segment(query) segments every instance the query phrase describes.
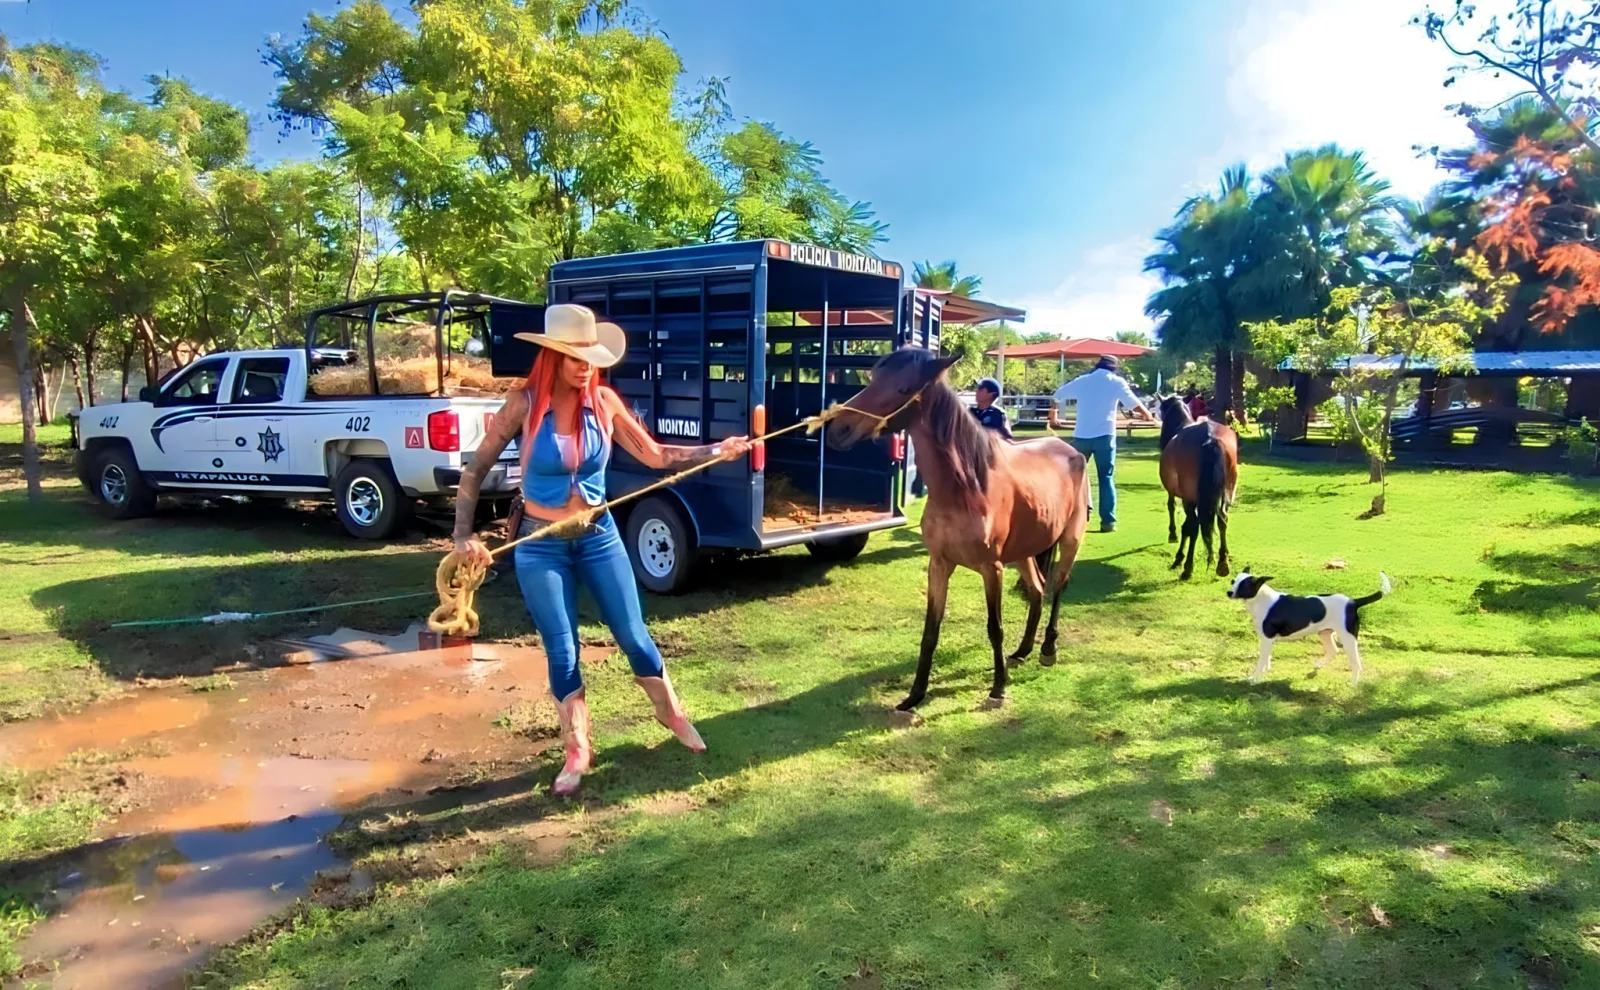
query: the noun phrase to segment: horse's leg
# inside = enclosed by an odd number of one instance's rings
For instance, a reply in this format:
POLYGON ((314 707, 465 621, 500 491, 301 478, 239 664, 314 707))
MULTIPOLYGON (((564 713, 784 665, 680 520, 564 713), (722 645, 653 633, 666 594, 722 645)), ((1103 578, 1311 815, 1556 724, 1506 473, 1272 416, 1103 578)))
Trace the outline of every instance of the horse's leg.
POLYGON ((1216 572, 1217 576, 1227 576, 1229 572, 1227 533, 1228 516, 1225 503, 1217 517, 1217 525, 1219 540, 1219 549, 1216 572))
POLYGON ((1168 543, 1178 542, 1178 535, 1175 522, 1175 505, 1176 501, 1175 496, 1170 493, 1168 493, 1167 504, 1169 519, 1169 524, 1168 543))
POLYGON ((1191 503, 1185 501, 1185 511, 1184 536, 1187 542, 1187 554, 1184 558, 1184 567, 1179 577, 1183 580, 1189 580, 1192 576, 1196 547, 1199 540, 1199 534, 1200 526, 1197 508, 1191 503))
POLYGON ((1050 612, 1041 650, 1040 666, 1053 666, 1057 661, 1058 622, 1060 599, 1070 580, 1070 575, 1081 545, 1081 534, 1069 534, 1060 545, 1060 559, 1047 585, 1047 593, 1051 600, 1050 612))
POLYGON ((1184 504, 1185 520, 1182 526, 1176 554, 1169 569, 1177 569, 1183 565, 1186 548, 1194 535, 1191 531, 1191 521, 1195 519, 1195 514, 1186 501, 1184 504))
POLYGON ((1008 658, 1008 663, 1014 665, 1019 664, 1032 654, 1036 638, 1043 600, 1053 565, 1055 547, 1032 558, 1025 559, 1021 565, 1023 589, 1028 599, 1029 607, 1024 634, 1018 648, 1008 658))
POLYGON ((982 570, 987 610, 987 629, 992 651, 994 666, 993 684, 986 704, 992 707, 1003 701, 1008 680, 1008 669, 1003 650, 1002 604, 1004 565, 996 562, 982 570))
POLYGON ((949 582, 954 565, 940 555, 934 554, 929 558, 926 616, 918 664, 910 694, 896 707, 901 711, 910 711, 924 699, 927 690, 933 656, 939 641, 940 629, 945 610, 949 582))

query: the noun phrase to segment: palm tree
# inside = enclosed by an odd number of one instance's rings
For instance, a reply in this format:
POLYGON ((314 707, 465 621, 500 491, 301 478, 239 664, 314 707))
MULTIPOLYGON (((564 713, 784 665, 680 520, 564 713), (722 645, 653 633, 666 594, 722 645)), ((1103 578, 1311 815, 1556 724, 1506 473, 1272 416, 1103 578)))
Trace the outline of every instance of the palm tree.
POLYGON ((960 276, 956 260, 948 260, 939 264, 928 261, 913 264, 913 276, 918 287, 948 291, 955 295, 969 298, 977 295, 981 285, 982 277, 974 275, 960 276))
POLYGON ((1275 316, 1296 318, 1322 311, 1328 304, 1331 289, 1369 283, 1382 274, 1382 267, 1395 260, 1395 243, 1391 219, 1398 202, 1388 195, 1389 183, 1373 174, 1360 151, 1346 152, 1331 144, 1285 155, 1285 163, 1262 176, 1263 190, 1254 203, 1262 233, 1274 243, 1273 255, 1283 262, 1258 269, 1247 290, 1275 316))
POLYGON ((1225 170, 1216 192, 1193 197, 1181 207, 1173 223, 1156 235, 1160 248, 1145 259, 1143 270, 1157 274, 1164 285, 1147 300, 1146 313, 1158 321, 1158 333, 1163 349, 1175 354, 1210 355, 1215 362, 1216 414, 1236 405, 1234 352, 1247 344, 1241 322, 1254 315, 1254 299, 1246 296, 1246 276, 1253 273, 1252 258, 1258 218, 1252 209, 1249 176, 1243 164, 1225 170))

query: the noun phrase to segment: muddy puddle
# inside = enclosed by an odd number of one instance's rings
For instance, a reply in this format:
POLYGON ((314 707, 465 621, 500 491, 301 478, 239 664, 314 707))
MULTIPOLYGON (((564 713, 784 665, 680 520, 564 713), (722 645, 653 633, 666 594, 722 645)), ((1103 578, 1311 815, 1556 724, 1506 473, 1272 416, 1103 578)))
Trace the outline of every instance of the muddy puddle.
MULTIPOLYGON (((342 630, 330 636, 266 646, 284 665, 231 675, 232 689, 197 692, 187 685, 142 689, 74 714, 0 726, 0 762, 30 770, 46 770, 80 750, 116 753, 131 809, 101 829, 105 840, 48 864, 47 916, 21 948, 30 984, 74 989, 172 987, 211 950, 237 939, 319 883, 359 892, 365 878, 350 875, 322 840, 348 813, 479 777, 495 777, 535 757, 551 740, 495 726, 495 719, 513 708, 555 721, 548 704, 544 658, 539 650, 491 644, 422 650, 415 629, 389 638, 342 630)), ((603 660, 602 651, 586 651, 585 661, 603 660)))

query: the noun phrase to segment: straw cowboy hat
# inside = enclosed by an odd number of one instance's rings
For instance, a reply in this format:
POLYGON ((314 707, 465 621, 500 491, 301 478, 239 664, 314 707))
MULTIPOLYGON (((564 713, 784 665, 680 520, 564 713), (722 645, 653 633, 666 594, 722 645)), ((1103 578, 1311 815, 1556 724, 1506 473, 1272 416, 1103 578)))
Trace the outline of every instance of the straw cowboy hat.
POLYGON ((600 368, 611 368, 620 361, 626 349, 626 334, 618 325, 597 321, 594 312, 589 307, 573 304, 549 305, 544 314, 544 333, 515 333, 515 337, 578 359, 600 368))

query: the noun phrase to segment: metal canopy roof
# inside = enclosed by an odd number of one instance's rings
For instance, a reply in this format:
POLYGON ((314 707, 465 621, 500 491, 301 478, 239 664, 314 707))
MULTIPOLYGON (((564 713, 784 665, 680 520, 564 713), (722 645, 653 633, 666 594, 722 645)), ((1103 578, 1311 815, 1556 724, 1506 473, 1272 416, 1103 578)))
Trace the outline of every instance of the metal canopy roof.
MULTIPOLYGON (((1600 350, 1553 350, 1549 351, 1475 352, 1464 356, 1469 367, 1462 369, 1461 374, 1515 375, 1520 376, 1555 376, 1600 372, 1600 350)), ((1338 368, 1354 368, 1380 372, 1393 372, 1399 368, 1401 359, 1397 356, 1356 355, 1339 363, 1338 368)), ((1437 369, 1436 362, 1413 360, 1407 368, 1408 375, 1437 369)), ((1292 362, 1284 362, 1284 370, 1293 370, 1292 362)))
MULTIPOLYGON (((1005 357, 1024 360, 1039 359, 1084 359, 1111 356, 1120 358, 1141 356, 1153 352, 1153 348, 1106 339, 1089 337, 1074 337, 1005 347, 1005 357)), ((1000 356, 999 348, 987 351, 988 356, 1000 356)))
POLYGON ((978 299, 957 295, 947 290, 917 288, 918 294, 938 299, 942 302, 941 320, 945 323, 973 325, 1000 320, 1026 322, 1026 310, 978 299))

